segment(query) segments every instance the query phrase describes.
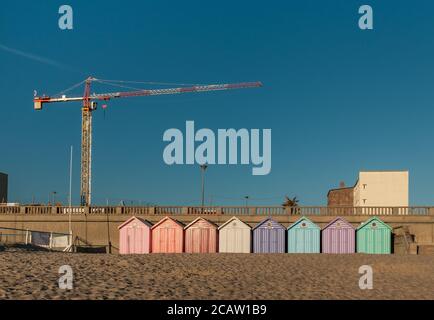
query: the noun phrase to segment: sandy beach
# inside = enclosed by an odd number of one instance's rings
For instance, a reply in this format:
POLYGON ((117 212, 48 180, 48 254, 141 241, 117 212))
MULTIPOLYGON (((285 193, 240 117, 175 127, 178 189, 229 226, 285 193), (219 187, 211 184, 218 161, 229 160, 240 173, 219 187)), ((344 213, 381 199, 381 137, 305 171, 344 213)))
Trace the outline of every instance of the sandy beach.
POLYGON ((126 256, 102 254, 90 254, 35 252, 20 250, 6 250, 0 253, 0 299, 434 299, 434 256, 382 255, 336 255, 316 254, 312 255, 272 254, 210 254, 206 255, 176 254, 157 254, 133 256, 126 256), (58 288, 58 268, 63 265, 70 265, 74 273, 73 290, 63 290, 58 288), (361 290, 358 285, 360 276, 358 272, 360 265, 371 265, 374 272, 373 290, 361 290))

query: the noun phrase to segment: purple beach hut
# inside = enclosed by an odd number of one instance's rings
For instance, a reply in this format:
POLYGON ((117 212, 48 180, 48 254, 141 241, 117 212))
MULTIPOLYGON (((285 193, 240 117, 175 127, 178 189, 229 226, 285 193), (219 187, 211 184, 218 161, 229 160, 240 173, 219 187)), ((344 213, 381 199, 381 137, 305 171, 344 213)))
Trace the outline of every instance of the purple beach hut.
POLYGON ((285 240, 286 228, 279 223, 270 218, 267 218, 258 224, 253 230, 253 253, 285 253, 285 240))
POLYGON ((328 253, 337 254, 354 253, 355 251, 355 228, 351 224, 341 217, 337 217, 323 228, 322 233, 322 253, 328 253))

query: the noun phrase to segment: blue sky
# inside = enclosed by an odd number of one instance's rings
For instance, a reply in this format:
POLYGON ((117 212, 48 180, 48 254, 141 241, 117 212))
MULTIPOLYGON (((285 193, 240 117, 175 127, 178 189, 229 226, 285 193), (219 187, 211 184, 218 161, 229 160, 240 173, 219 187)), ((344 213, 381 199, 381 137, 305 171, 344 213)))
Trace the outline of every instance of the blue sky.
MULTIPOLYGON (((32 110, 33 89, 49 94, 56 93, 82 80, 89 75, 104 79, 191 83, 220 83, 262 80, 264 88, 200 94, 122 99, 110 102, 105 114, 100 110, 94 113, 93 198, 95 203, 117 202, 121 199, 163 204, 198 204, 200 200, 200 172, 198 166, 167 166, 163 161, 163 132, 170 128, 185 128, 185 120, 194 120, 197 128, 272 128, 272 172, 266 176, 251 176, 251 166, 211 166, 206 173, 206 203, 243 206, 245 194, 251 196, 250 205, 280 205, 284 195, 297 196, 303 205, 325 205, 327 191, 343 180, 350 186, 355 182, 359 170, 385 170, 406 169, 410 170, 410 202, 414 205, 432 205, 434 173, 433 125, 434 113, 434 25, 432 1, 371 1, 333 0, 325 2, 311 1, 182 1, 67 1, 74 8, 74 31, 62 31, 58 27, 60 1, 5 1, 0 4, 0 44, 18 50, 58 62, 60 66, 41 62, 0 49, 0 138, 0 170, 10 175, 10 200, 47 202, 49 191, 57 191, 59 200, 67 202, 69 146, 75 147, 73 191, 74 203, 79 201, 80 104, 52 105, 39 112, 32 110), (374 9, 374 30, 364 32, 358 28, 358 7, 369 3, 374 9)), ((108 87, 96 87, 94 91, 113 91, 108 87)))

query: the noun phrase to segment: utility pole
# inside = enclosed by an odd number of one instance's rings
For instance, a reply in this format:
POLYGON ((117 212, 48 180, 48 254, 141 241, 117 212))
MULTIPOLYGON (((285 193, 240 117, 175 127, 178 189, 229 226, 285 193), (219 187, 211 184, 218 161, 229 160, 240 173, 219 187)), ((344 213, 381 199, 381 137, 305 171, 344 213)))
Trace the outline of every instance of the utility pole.
POLYGON ((71 237, 72 235, 72 216, 71 218, 72 212, 72 174, 73 156, 73 147, 71 144, 70 153, 70 157, 69 184, 69 233, 71 237))
POLYGON ((202 164, 201 166, 200 164, 201 174, 202 190, 202 194, 201 203, 202 209, 204 206, 205 188, 205 172, 208 166, 207 164, 202 164))

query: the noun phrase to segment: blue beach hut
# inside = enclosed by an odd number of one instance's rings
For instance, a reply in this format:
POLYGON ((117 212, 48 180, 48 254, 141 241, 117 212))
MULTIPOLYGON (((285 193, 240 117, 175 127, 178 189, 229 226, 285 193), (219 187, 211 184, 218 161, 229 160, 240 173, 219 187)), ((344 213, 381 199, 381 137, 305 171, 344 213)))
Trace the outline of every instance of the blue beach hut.
POLYGON ((320 253, 320 227, 315 224, 306 217, 302 217, 289 227, 287 232, 288 240, 288 253, 320 253))

